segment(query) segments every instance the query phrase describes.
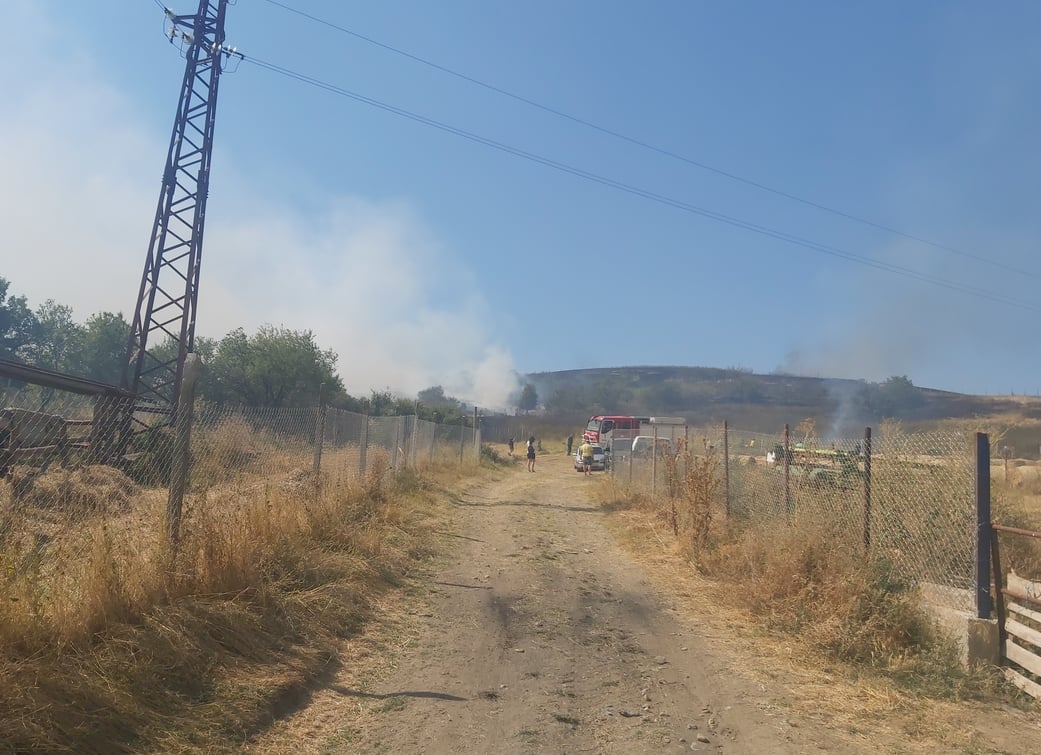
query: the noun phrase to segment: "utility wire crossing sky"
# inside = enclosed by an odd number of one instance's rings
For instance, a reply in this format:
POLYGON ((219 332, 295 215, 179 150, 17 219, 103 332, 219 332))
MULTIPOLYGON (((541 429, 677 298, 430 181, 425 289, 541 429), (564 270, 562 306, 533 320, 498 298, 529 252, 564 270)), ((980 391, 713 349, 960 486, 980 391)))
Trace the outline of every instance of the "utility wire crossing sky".
MULTIPOLYGON (((310 330, 338 355, 347 389, 417 391, 432 384, 489 406, 504 401, 519 372, 635 364, 685 364, 876 380, 905 373, 919 385, 976 393, 1041 392, 1041 358, 1024 330, 1038 311, 1036 150, 1038 53, 1028 34, 1040 12, 1029 2, 982 10, 969 2, 911 8, 888 2, 865 9, 816 4, 781 9, 762 2, 727 8, 671 2, 640 10, 623 3, 530 4, 522 8, 395 2, 357 9, 332 2, 242 0, 228 10, 227 35, 247 62, 221 86, 197 330, 211 336, 268 322, 310 330)), ((3 222, 11 231, 0 272, 35 305, 50 297, 73 306, 78 317, 132 306, 183 62, 158 38, 162 2, 88 10, 53 1, 15 0, 12 16, 23 32, 0 55, 13 118, 0 126, 3 173, 31 179, 6 183, 3 222), (107 271, 96 285, 83 286, 87 271, 107 271), (103 40, 127 39, 120 51, 103 40)))

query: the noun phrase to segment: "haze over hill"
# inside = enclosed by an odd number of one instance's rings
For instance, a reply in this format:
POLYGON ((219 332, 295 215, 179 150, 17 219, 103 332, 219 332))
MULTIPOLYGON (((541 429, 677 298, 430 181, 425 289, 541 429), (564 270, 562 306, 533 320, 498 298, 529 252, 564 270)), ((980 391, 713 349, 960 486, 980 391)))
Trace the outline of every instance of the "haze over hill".
POLYGON ((547 413, 572 419, 595 412, 683 416, 692 424, 729 421, 732 427, 767 432, 812 417, 822 437, 858 436, 866 425, 876 425, 884 419, 899 419, 908 429, 933 426, 944 420, 1014 415, 1026 423, 1041 422, 1041 398, 975 396, 919 387, 903 376, 894 376, 878 383, 861 380, 811 377, 783 374, 755 374, 747 370, 703 367, 654 366, 634 366, 531 373, 525 377, 535 388, 547 413))

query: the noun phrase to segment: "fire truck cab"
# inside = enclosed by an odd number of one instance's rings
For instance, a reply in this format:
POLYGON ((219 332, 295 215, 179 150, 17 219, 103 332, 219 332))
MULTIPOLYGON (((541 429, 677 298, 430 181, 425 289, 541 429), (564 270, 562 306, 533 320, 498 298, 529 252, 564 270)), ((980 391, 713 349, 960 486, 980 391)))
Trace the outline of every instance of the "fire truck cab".
POLYGON ((592 444, 604 445, 610 437, 618 438, 620 437, 631 438, 639 434, 641 423, 649 421, 649 417, 643 417, 619 415, 596 415, 591 417, 583 434, 583 439, 592 444))

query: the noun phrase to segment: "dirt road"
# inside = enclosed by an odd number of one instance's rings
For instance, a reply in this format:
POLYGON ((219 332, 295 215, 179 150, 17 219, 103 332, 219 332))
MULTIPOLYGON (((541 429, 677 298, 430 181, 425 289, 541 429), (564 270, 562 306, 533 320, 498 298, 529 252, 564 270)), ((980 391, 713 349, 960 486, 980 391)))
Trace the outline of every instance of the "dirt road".
POLYGON ((766 686, 731 672, 738 661, 712 643, 712 630, 686 611, 679 612, 651 585, 642 569, 616 543, 588 492, 595 481, 575 472, 564 455, 540 458, 534 474, 521 467, 457 500, 453 531, 444 533, 451 549, 403 627, 381 648, 370 639, 354 645, 355 656, 302 708, 249 750, 255 752, 390 753, 652 753, 693 751, 739 753, 859 752, 822 725, 793 719, 766 686))

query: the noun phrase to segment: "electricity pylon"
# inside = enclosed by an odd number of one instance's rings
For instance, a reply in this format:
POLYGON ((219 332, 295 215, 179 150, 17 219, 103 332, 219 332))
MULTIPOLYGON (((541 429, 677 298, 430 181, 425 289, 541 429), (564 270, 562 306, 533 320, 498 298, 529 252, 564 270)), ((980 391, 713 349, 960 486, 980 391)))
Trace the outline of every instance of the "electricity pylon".
POLYGON ((167 424, 173 420, 182 381, 186 355, 194 349, 198 289, 219 80, 228 60, 238 56, 234 48, 225 48, 225 17, 228 0, 201 0, 196 15, 178 15, 166 8, 168 38, 182 47, 186 65, 149 246, 128 343, 121 384, 136 395, 134 411, 161 415, 158 421, 145 424, 167 424))

